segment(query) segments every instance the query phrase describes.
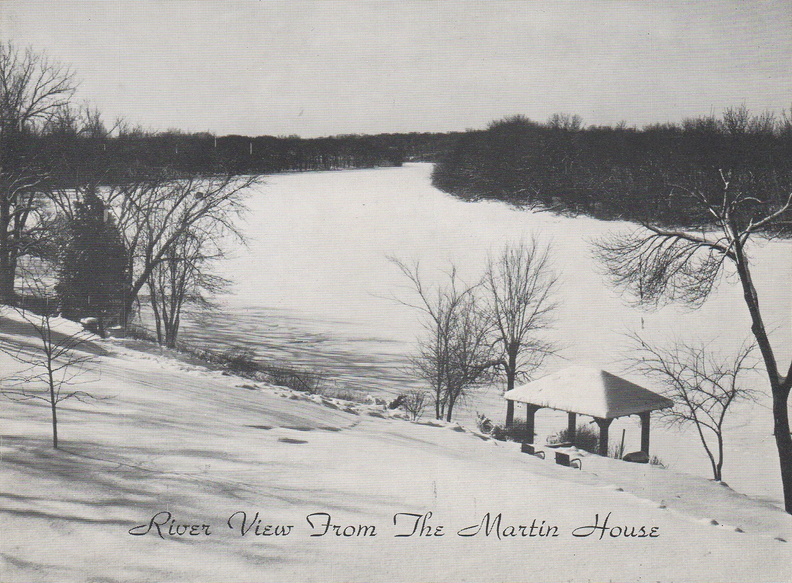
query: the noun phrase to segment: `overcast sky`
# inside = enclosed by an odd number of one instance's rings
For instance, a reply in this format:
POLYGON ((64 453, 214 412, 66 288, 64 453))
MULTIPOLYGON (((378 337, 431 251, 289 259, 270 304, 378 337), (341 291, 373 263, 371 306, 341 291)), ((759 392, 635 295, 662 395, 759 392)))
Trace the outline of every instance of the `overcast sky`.
POLYGON ((518 113, 542 121, 555 112, 579 113, 587 124, 643 124, 705 114, 744 103, 754 110, 789 108, 792 103, 792 0, 770 2, 738 1, 491 1, 320 0, 314 1, 199 0, 100 0, 94 1, 0 0, 0 39, 34 47, 73 67, 81 81, 79 96, 96 104, 109 121, 118 116, 148 128, 229 133, 315 136, 348 133, 461 130, 484 127, 489 121, 518 113))

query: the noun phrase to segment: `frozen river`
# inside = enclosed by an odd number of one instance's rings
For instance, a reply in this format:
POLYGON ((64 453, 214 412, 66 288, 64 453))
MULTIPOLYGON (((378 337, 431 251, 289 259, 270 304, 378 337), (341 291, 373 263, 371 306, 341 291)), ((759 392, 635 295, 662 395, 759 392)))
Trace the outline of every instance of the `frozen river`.
MULTIPOLYGON (((399 168, 273 175, 251 194, 245 229, 250 241, 224 265, 222 274, 234 282, 234 294, 222 298, 223 313, 186 326, 182 338, 214 348, 246 346, 264 360, 322 370, 340 387, 393 395, 416 384, 404 367, 420 328, 419 313, 397 302, 414 299, 405 280, 388 258, 397 257, 409 264, 418 261, 427 280, 435 279, 453 262, 469 282, 478 279, 489 254, 497 254, 506 242, 534 237, 551 246, 554 266, 560 277, 556 323, 550 337, 562 347, 558 357, 546 367, 548 372, 570 362, 596 365, 621 375, 624 371, 625 334, 634 330, 651 339, 702 339, 725 351, 733 350, 747 338, 750 323, 736 283, 728 276, 713 296, 698 310, 669 307, 647 313, 626 306, 603 278, 591 251, 591 240, 610 230, 629 228, 625 224, 517 210, 497 202, 462 202, 431 187, 431 164, 409 164, 399 168)), ((727 445, 724 479, 738 490, 774 500, 781 498, 769 413, 765 403, 741 407, 732 420, 727 445)), ((792 306, 792 248, 788 242, 774 242, 753 250, 758 291, 782 366, 790 359, 792 306)), ((695 436, 654 426, 653 451, 674 468, 708 475, 708 465, 695 436)), ((498 395, 502 387, 494 386, 468 402, 460 414, 460 420, 469 424, 478 410, 502 423, 505 409, 498 395)), ((626 429, 627 450, 637 448, 638 426, 627 419, 611 426, 612 439, 618 441, 626 429)), ((551 412, 539 412, 537 432, 551 433, 565 426, 565 419, 551 412)), ((626 374, 629 378, 656 390, 660 389, 643 379, 626 374)), ((765 390, 761 375, 752 378, 757 388, 765 390)))

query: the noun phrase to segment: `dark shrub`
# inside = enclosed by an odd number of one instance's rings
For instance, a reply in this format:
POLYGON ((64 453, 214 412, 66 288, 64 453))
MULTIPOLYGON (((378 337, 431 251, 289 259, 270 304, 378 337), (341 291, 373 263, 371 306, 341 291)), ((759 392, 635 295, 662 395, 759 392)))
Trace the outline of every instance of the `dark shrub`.
MULTIPOLYGON (((576 430, 576 435, 573 444, 579 449, 593 453, 598 453, 599 437, 598 430, 588 425, 579 425, 576 430)), ((568 431, 565 429, 557 433, 555 441, 561 443, 570 442, 568 431)))
POLYGON ((494 439, 502 441, 509 441, 524 442, 527 436, 526 423, 517 421, 508 427, 498 425, 494 425, 490 434, 494 439))

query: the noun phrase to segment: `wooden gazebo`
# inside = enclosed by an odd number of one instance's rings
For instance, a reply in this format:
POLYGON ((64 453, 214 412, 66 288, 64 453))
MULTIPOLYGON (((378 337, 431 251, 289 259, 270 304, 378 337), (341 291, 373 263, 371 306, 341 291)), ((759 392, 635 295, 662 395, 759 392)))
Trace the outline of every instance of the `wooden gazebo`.
POLYGON ((504 397, 507 401, 506 426, 513 424, 515 402, 525 403, 527 408, 527 441, 533 443, 535 412, 543 407, 568 412, 568 433, 570 441, 574 441, 576 431, 577 415, 593 416, 600 429, 599 454, 608 455, 608 429, 614 418, 639 414, 641 421, 641 451, 649 454, 650 420, 650 411, 673 407, 673 401, 601 369, 578 366, 572 366, 523 385, 505 393, 504 397))

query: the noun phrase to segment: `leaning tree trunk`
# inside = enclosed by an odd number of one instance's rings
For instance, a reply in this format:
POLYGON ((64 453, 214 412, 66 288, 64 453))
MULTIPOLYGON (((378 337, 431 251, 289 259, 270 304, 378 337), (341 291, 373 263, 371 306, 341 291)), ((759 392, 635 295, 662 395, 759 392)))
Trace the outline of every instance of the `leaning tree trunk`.
POLYGON ((782 378, 779 373, 776 359, 761 314, 757 292, 753 283, 746 255, 735 225, 730 225, 731 230, 736 267, 743 291, 743 296, 751 317, 751 330, 757 342, 763 359, 770 383, 773 401, 774 434, 778 453, 784 497, 784 508, 787 513, 792 514, 792 437, 789 424, 788 401, 791 380, 782 378))

